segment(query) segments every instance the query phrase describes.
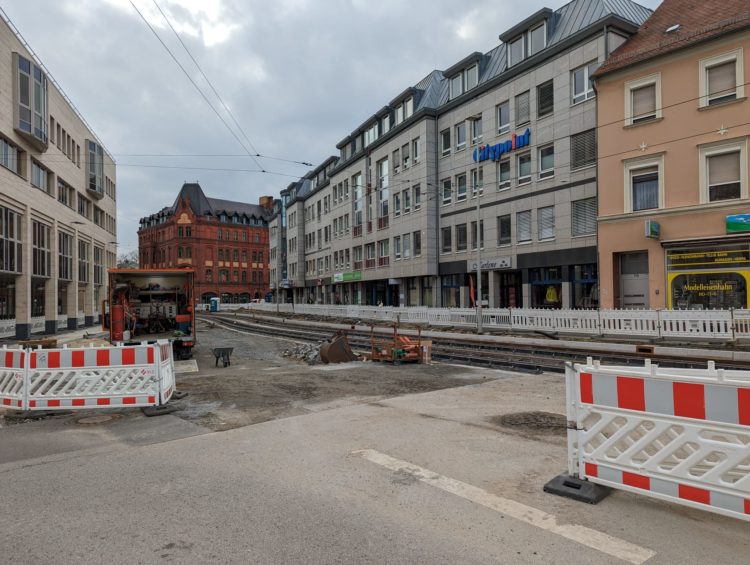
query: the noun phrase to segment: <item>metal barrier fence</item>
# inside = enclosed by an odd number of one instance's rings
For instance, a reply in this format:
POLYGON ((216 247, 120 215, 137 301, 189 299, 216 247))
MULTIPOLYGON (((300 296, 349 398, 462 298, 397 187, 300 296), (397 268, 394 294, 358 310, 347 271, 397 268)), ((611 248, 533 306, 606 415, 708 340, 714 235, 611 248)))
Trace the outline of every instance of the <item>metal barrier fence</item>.
POLYGON ((589 359, 586 365, 568 365, 566 375, 569 474, 591 482, 750 521, 750 372, 716 370, 711 362, 707 370, 662 369, 648 363, 642 368, 603 366, 589 359))
MULTIPOLYGON (((521 308, 517 309, 494 309, 484 308, 482 312, 482 322, 484 329, 555 332, 563 334, 613 337, 622 336, 646 339, 662 338, 727 342, 750 339, 750 310, 562 310, 521 308)), ((247 310, 251 311, 287 313, 399 323, 410 323, 434 326, 450 326, 472 328, 477 326, 477 310, 456 308, 402 307, 385 307, 350 305, 292 304, 252 303, 248 304, 220 304, 220 310, 225 311, 247 310)))
POLYGON ((175 378, 171 345, 166 339, 150 345, 44 349, 14 348, 3 347, 0 351, 0 405, 21 410, 43 410, 115 407, 137 407, 156 406, 166 403, 174 392, 175 378))

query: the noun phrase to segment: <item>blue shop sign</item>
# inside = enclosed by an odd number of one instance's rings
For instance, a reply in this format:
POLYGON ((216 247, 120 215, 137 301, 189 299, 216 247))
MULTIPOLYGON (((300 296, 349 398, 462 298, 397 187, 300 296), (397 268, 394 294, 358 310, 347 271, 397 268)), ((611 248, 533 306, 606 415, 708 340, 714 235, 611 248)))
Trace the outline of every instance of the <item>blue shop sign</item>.
POLYGON ((474 162, 481 162, 486 160, 499 161, 502 155, 529 145, 530 143, 530 130, 528 127, 522 135, 513 134, 510 140, 493 145, 486 145, 480 146, 474 150, 473 155, 474 162))

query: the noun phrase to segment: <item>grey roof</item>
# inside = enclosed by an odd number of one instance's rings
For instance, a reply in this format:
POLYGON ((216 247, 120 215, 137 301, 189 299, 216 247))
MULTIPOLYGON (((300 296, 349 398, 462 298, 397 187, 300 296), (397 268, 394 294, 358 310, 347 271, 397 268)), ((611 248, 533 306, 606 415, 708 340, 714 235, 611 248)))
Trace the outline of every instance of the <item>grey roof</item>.
POLYGON ((193 212, 198 216, 210 215, 218 215, 223 212, 230 216, 234 214, 243 215, 260 219, 267 219, 270 215, 270 211, 259 205, 207 197, 198 183, 184 183, 172 206, 164 208, 151 216, 172 216, 176 211, 181 199, 187 199, 193 212))

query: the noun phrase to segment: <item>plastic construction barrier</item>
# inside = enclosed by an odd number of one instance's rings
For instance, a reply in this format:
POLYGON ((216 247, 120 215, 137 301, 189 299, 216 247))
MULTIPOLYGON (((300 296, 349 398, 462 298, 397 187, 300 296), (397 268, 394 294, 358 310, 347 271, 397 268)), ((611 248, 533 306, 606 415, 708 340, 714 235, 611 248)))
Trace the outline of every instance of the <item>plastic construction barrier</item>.
POLYGON ((602 485, 750 521, 750 372, 715 370, 713 363, 705 370, 663 369, 648 363, 642 368, 603 366, 589 359, 585 365, 567 365, 566 388, 568 412, 569 475, 602 485))
POLYGON ((23 410, 81 409, 115 407, 145 407, 165 404, 171 397, 175 388, 175 376, 171 345, 166 339, 150 345, 46 349, 0 349, 0 406, 23 410))

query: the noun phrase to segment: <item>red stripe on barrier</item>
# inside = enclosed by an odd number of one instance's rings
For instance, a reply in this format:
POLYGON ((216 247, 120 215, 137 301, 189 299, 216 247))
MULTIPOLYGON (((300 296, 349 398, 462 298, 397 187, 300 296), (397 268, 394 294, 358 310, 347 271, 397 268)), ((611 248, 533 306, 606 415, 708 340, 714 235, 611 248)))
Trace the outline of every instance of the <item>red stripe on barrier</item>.
POLYGON ((125 397, 122 399, 122 403, 125 404, 135 404, 137 399, 134 397, 125 397))
POLYGON ((704 386, 703 384, 674 382, 673 385, 674 415, 677 416, 699 419, 705 419, 705 409, 704 386))
POLYGON ((60 405, 60 400, 58 399, 54 399, 52 400, 48 400, 47 402, 47 406, 50 407, 59 407, 60 405))
POLYGON ((30 358, 30 368, 32 369, 36 369, 36 353, 32 352, 30 358))
POLYGON ((750 425, 750 389, 744 388, 738 388, 738 402, 739 424, 742 425, 750 425))
POLYGON ((148 402, 151 403, 155 403, 155 396, 149 396, 148 398, 148 402))
POLYGON ((641 411, 645 411, 645 401, 644 380, 640 378, 617 376, 618 408, 641 411))
POLYGON ((85 367, 85 351, 72 351, 71 360, 71 367, 85 367))
POLYGON ((60 368, 60 352, 58 351, 48 352, 48 359, 47 364, 48 368, 60 368))
POLYGON ((13 360, 13 352, 9 351, 5 353, 5 367, 8 368, 12 368, 14 367, 13 360))
POLYGON ((584 467, 585 469, 585 475, 589 477, 598 477, 598 467, 596 464, 590 463, 585 463, 584 467))
POLYGON ((7 398, 3 398, 5 399, 2 399, 2 403, 7 406, 11 405, 11 399, 7 398))
POLYGON ((102 349, 97 350, 97 354, 96 359, 97 366, 110 366, 110 353, 109 349, 105 348, 100 348, 102 349))
POLYGON ((744 502, 744 511, 745 513, 750 515, 750 499, 745 499, 744 502))
POLYGON ((580 387, 581 401, 582 403, 593 404, 593 396, 592 373, 580 373, 580 387))
POLYGON ((36 401, 34 400, 30 400, 29 403, 29 407, 32 408, 36 407, 36 401))
POLYGON ((110 405, 110 399, 108 398, 101 398, 97 399, 97 405, 110 405))
POLYGON ((85 399, 73 399, 72 401, 72 405, 75 406, 85 406, 85 399))
POLYGON ((152 347, 148 347, 147 352, 147 361, 149 364, 153 364, 154 360, 154 350, 152 347))
POLYGON ((633 487, 645 490, 650 490, 650 478, 645 476, 640 475, 623 471, 622 474, 622 480, 623 484, 633 487))
POLYGON ((679 497, 683 499, 703 504, 710 505, 710 491, 698 488, 680 484, 678 488, 679 497))
POLYGON ((135 348, 122 348, 122 365, 130 365, 135 364, 135 348))

